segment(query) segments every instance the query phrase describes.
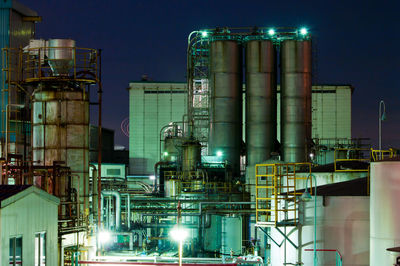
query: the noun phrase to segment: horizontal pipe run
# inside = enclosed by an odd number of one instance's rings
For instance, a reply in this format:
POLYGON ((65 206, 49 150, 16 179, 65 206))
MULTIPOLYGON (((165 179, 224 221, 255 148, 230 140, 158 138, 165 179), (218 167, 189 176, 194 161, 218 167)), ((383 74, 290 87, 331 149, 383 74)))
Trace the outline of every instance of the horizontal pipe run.
MULTIPOLYGON (((175 266, 178 264, 174 263, 161 263, 141 262, 123 262, 93 261, 78 261, 78 264, 99 265, 152 265, 171 266, 175 266)), ((201 266, 221 266, 219 265, 228 266, 237 266, 237 264, 231 263, 225 264, 227 263, 222 264, 222 263, 215 264, 205 263, 201 263, 201 266)), ((199 266, 199 263, 182 263, 183 266, 199 266)), ((71 261, 64 261, 67 263, 71 263, 71 261)))

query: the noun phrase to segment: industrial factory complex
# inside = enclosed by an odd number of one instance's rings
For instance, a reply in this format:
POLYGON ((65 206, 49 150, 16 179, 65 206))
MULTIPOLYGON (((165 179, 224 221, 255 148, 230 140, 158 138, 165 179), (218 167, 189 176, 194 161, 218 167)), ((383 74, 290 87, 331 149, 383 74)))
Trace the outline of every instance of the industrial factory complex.
MULTIPOLYGON (((55 38, 37 39, 34 31, 41 19, 38 13, 14 0, 0 1, 0 41, 2 62, 0 99, 0 265, 56 266, 85 265, 177 265, 193 266, 226 264, 230 266, 254 264, 259 265, 400 265, 400 231, 397 226, 400 196, 400 162, 397 150, 372 147, 368 139, 354 138, 351 127, 353 86, 349 84, 316 84, 312 78, 315 64, 312 33, 305 28, 223 27, 195 30, 188 35, 186 82, 154 81, 144 76, 141 80, 127 82, 129 98, 129 152, 114 148, 114 131, 102 127, 102 93, 102 51, 96 47, 86 48, 77 40, 55 38)), ((378 121, 384 120, 384 109, 378 121)))

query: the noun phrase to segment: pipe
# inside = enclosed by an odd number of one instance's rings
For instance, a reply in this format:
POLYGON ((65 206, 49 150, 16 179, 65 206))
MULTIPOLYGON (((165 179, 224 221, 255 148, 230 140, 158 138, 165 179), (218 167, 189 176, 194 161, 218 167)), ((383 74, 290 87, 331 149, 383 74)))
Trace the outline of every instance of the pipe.
POLYGON ((96 212, 97 214, 98 206, 98 198, 97 175, 98 175, 96 166, 93 164, 89 164, 89 168, 92 168, 92 215, 94 219, 96 212))
POLYGON ((100 193, 104 196, 114 196, 115 198, 115 205, 116 203, 115 210, 115 226, 116 230, 118 230, 120 229, 121 221, 120 223, 121 211, 121 197, 119 192, 115 191, 103 191, 100 193))
POLYGON ((156 163, 154 167, 155 178, 154 183, 154 187, 153 192, 155 192, 159 191, 159 188, 157 184, 157 180, 159 181, 158 183, 158 184, 162 184, 161 183, 159 179, 161 178, 158 175, 158 166, 163 165, 168 165, 168 162, 166 162, 160 161, 156 163))
MULTIPOLYGON (((98 190, 97 188, 98 194, 98 208, 100 208, 101 194, 101 173, 102 151, 102 92, 103 94, 102 85, 102 72, 101 57, 102 49, 99 49, 97 54, 98 58, 98 113, 98 177, 97 182, 98 190)), ((101 228, 101 211, 98 210, 97 232, 98 231, 99 232, 101 228)))
POLYGON ((127 225, 129 231, 130 229, 130 218, 131 214, 130 205, 130 194, 126 193, 122 193, 124 194, 121 194, 121 196, 125 196, 126 198, 126 210, 127 216, 126 221, 127 225))
MULTIPOLYGON (((164 224, 150 223, 149 223, 141 225, 145 228, 170 228, 175 226, 176 225, 175 223, 171 224, 164 224)), ((190 224, 182 223, 182 225, 186 228, 198 228, 198 225, 196 224, 190 224)))

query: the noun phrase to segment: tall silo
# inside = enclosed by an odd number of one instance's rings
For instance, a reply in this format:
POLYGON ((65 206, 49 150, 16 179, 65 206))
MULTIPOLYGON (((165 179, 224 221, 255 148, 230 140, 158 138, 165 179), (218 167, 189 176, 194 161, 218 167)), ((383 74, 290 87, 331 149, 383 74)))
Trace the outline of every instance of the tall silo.
POLYGON ((271 152, 274 151, 274 143, 276 139, 277 126, 276 109, 276 96, 277 92, 276 83, 276 53, 273 41, 269 40, 253 40, 246 43, 245 63, 246 73, 246 137, 247 159, 247 165, 253 166, 266 160, 271 157, 271 152))
POLYGON ((280 117, 281 121, 281 157, 284 162, 303 162, 307 161, 308 155, 308 149, 311 139, 311 88, 312 84, 311 75, 312 57, 311 40, 284 40, 281 46, 281 113, 280 117))
POLYGON ((75 41, 64 39, 53 39, 49 41, 49 47, 44 49, 48 51, 48 61, 52 75, 46 78, 41 78, 39 83, 35 86, 32 97, 32 140, 33 160, 35 165, 53 166, 55 162, 62 162, 71 169, 73 187, 79 195, 82 205, 80 211, 85 216, 89 208, 89 174, 89 101, 88 94, 86 90, 86 80, 70 76, 72 70, 75 66, 76 54, 75 41))
POLYGON ((209 149, 209 155, 216 155, 218 151, 222 152, 222 160, 227 161, 231 166, 233 171, 233 175, 238 175, 240 172, 240 154, 242 139, 242 65, 241 46, 237 41, 231 40, 213 40, 210 46, 210 84, 211 88, 210 107, 209 149))
POLYGON ((387 251, 388 248, 398 247, 400 243, 400 232, 398 224, 400 219, 400 212, 399 208, 400 196, 400 161, 382 161, 371 163, 370 178, 371 182, 370 187, 370 265, 394 265, 396 258, 394 253, 387 251))

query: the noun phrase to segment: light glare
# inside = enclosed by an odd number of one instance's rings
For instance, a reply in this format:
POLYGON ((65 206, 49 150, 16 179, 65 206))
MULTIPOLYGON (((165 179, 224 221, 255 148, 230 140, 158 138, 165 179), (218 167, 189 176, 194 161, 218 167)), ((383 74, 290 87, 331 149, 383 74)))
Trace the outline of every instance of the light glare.
POLYGON ((274 35, 275 34, 275 30, 274 29, 270 29, 268 32, 269 35, 274 35))
POLYGON ((102 243, 106 243, 111 239, 111 235, 110 232, 106 231, 102 231, 100 232, 99 233, 99 241, 102 243))
POLYGON ((150 176, 149 177, 150 180, 155 180, 155 175, 152 175, 150 176))
POLYGON ((208 36, 208 32, 206 31, 202 31, 202 37, 207 37, 208 36))
POLYGON ((306 35, 308 32, 306 28, 302 28, 301 27, 300 32, 302 35, 306 35))
POLYGON ((219 157, 222 157, 223 154, 222 151, 217 151, 216 155, 219 157))
POLYGON ((177 241, 181 241, 185 240, 188 236, 188 231, 184 228, 176 226, 170 231, 170 235, 173 240, 177 241))

